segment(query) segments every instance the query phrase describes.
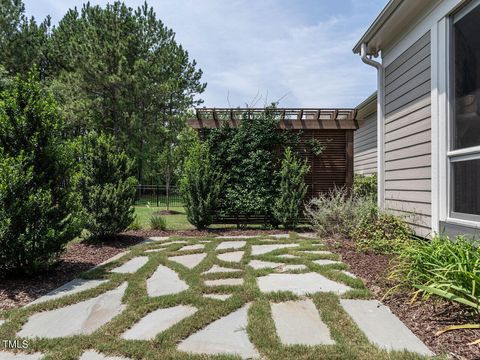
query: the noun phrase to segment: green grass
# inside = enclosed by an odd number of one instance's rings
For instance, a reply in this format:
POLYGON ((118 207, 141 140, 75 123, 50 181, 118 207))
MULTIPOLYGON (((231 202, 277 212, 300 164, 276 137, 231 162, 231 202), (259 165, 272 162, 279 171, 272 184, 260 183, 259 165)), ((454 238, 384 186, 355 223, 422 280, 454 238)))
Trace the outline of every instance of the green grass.
MULTIPOLYGON (((243 259, 240 263, 223 262, 217 258, 215 248, 221 240, 210 238, 205 247, 206 257, 198 266, 191 270, 169 260, 169 256, 176 254, 182 244, 171 244, 163 252, 145 253, 145 250, 159 247, 160 242, 134 246, 132 251, 116 261, 82 274, 83 278, 109 279, 108 283, 87 291, 29 307, 0 312, 0 318, 9 320, 0 328, 0 339, 16 339, 16 334, 31 315, 41 311, 51 310, 94 297, 127 281, 128 287, 123 298, 126 309, 118 316, 91 335, 56 339, 29 339, 28 353, 41 352, 46 355, 45 359, 77 360, 84 350, 95 349, 109 356, 124 356, 132 359, 227 360, 240 358, 229 355, 212 356, 206 355, 195 355, 179 352, 176 348, 177 343, 214 321, 249 303, 253 304, 249 310, 247 331, 250 339, 265 359, 291 360, 302 359, 374 359, 378 360, 395 359, 423 359, 423 357, 406 352, 386 352, 370 344, 340 305, 338 296, 331 293, 318 293, 311 296, 318 309, 323 320, 330 327, 332 338, 336 341, 336 345, 312 346, 284 346, 279 341, 271 315, 269 303, 300 298, 294 294, 286 291, 267 294, 261 293, 255 280, 257 276, 267 274, 275 270, 255 270, 247 265, 251 258, 251 245, 256 244, 272 244, 259 238, 248 240, 243 259), (174 306, 181 304, 196 306, 198 311, 155 337, 153 341, 135 341, 120 339, 120 335, 147 314, 156 309, 174 306), (160 263, 176 271, 190 288, 178 294, 152 298, 147 296, 146 279, 151 276, 160 263), (134 274, 116 274, 108 271, 139 255, 148 255, 149 262, 134 274), (205 286, 203 279, 217 279, 243 276, 244 282, 243 286, 226 286, 211 288, 205 286), (214 264, 240 269, 244 271, 237 274, 218 274, 200 275, 214 264), (204 298, 202 293, 233 293, 227 301, 221 301, 204 298)), ((348 277, 337 270, 346 269, 346 265, 317 266, 312 260, 338 257, 306 254, 297 250, 318 250, 323 247, 314 239, 299 239, 294 235, 289 239, 281 239, 278 243, 298 243, 300 247, 281 249, 254 258, 259 259, 306 265, 309 271, 315 271, 329 278, 350 285, 355 293, 346 297, 365 298, 371 296, 360 280, 348 277), (282 259, 275 256, 288 253, 297 255, 299 259, 282 259)), ((175 237, 193 245, 208 238, 185 238, 175 237)), ((183 252, 196 253, 202 250, 183 252)))
MULTIPOLYGON (((178 207, 170 207, 170 210, 180 212, 180 214, 170 215, 161 215, 165 218, 167 225, 167 230, 193 230, 194 226, 189 223, 186 216, 184 208, 176 206, 178 207)), ((167 209, 164 207, 155 207, 139 206, 135 206, 135 214, 141 227, 144 229, 150 229, 150 218, 153 213, 167 209)))

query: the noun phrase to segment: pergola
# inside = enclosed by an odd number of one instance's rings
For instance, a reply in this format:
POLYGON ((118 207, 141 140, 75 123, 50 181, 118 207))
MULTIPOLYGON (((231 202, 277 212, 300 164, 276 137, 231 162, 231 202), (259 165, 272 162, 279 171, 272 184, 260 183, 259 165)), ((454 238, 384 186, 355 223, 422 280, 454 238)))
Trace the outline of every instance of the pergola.
MULTIPOLYGON (((280 131, 284 130, 295 131, 299 133, 300 142, 294 150, 304 155, 310 166, 310 172, 304 177, 308 186, 307 200, 321 193, 327 192, 335 187, 345 187, 349 190, 353 184, 353 133, 359 126, 359 122, 364 119, 359 119, 357 109, 290 108, 277 108, 273 109, 257 108, 197 108, 194 116, 188 120, 188 124, 202 133, 225 125, 235 128, 239 125, 241 121, 245 121, 266 111, 273 112, 278 118, 278 127, 280 131), (327 146, 321 155, 315 155, 311 150, 311 139, 315 139, 327 146)), ((218 218, 219 222, 227 222, 240 223, 242 219, 238 217, 232 219, 218 218)), ((251 222, 256 219, 249 218, 247 222, 251 222)), ((263 218, 259 217, 257 221, 261 222, 263 218)))
MULTIPOLYGON (((279 128, 284 129, 296 129, 300 130, 317 129, 331 129, 354 130, 358 129, 357 113, 357 109, 332 109, 310 108, 277 108, 267 110, 273 112, 279 117, 279 128)), ((189 125, 194 128, 198 129, 219 127, 224 121, 228 121, 230 126, 236 127, 239 121, 246 117, 248 118, 257 114, 265 112, 265 108, 196 108, 196 117, 189 119, 189 125)))

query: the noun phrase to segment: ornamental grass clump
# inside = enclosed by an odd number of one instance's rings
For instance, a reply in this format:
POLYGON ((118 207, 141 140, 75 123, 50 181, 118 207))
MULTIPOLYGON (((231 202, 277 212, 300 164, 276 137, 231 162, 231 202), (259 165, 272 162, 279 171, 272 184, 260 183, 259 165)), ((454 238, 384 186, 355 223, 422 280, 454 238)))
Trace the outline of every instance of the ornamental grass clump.
MULTIPOLYGON (((413 294, 413 299, 419 297, 428 298, 433 295, 439 296, 448 300, 467 306, 478 315, 480 311, 480 252, 475 243, 459 235, 454 241, 446 237, 437 236, 431 240, 410 242, 400 250, 397 260, 397 264, 389 277, 398 280, 398 286, 406 285, 417 289, 413 294)), ((480 328, 480 324, 469 324, 449 327, 440 331, 438 334, 455 329, 480 328)))

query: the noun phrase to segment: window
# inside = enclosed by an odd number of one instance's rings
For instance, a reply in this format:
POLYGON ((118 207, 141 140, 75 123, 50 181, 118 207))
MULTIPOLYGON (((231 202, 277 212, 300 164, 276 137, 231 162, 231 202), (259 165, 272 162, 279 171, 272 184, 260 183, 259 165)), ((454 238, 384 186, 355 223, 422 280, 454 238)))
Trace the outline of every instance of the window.
POLYGON ((452 47, 453 55, 452 60, 451 97, 451 104, 452 112, 450 150, 448 154, 450 165, 451 182, 450 211, 452 217, 476 221, 480 221, 480 35, 480 4, 476 2, 453 17, 452 47))

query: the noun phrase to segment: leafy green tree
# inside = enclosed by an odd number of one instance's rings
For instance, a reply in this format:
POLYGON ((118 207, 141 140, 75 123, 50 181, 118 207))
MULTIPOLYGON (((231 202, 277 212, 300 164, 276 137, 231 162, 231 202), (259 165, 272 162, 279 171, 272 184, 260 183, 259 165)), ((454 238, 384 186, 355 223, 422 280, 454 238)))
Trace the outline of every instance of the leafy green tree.
POLYGON ((21 80, 18 76, 13 82, 0 96, 0 271, 14 271, 30 273, 49 267, 63 250, 66 243, 79 234, 80 224, 77 217, 78 203, 70 187, 73 165, 73 159, 62 139, 62 124, 58 115, 55 102, 51 96, 43 91, 31 74, 27 80, 21 80))
POLYGON ((19 74, 25 76, 33 66, 38 71, 42 79, 47 76, 49 69, 48 45, 50 25, 50 18, 48 17, 39 25, 33 17, 27 18, 25 14, 25 7, 21 0, 0 0, 0 63, 10 75, 14 75, 19 74))
POLYGON ((76 189, 80 195, 84 213, 84 227, 91 232, 95 238, 104 238, 115 234, 126 229, 134 219, 134 205, 137 180, 132 176, 133 162, 124 151, 118 148, 112 136, 92 132, 79 138, 77 142, 77 157, 80 161, 74 183, 76 189))
POLYGON ((298 223, 302 214, 302 209, 304 200, 308 187, 305 182, 304 177, 310 168, 305 161, 300 161, 293 153, 289 146, 285 150, 280 173, 280 189, 278 198, 276 200, 274 208, 274 215, 278 222, 288 229, 293 229, 298 223))
POLYGON ((140 182, 153 181, 158 170, 155 166, 159 151, 170 144, 165 138, 167 131, 177 134, 186 126, 182 116, 188 109, 201 103, 195 97, 204 91, 206 84, 201 83, 202 71, 196 69, 196 62, 190 60, 187 51, 175 41, 175 33, 158 20, 152 8, 145 4, 135 10, 118 1, 103 7, 86 4, 80 9, 69 10, 52 33, 50 47, 53 72, 56 78, 52 83, 52 88, 62 104, 62 113, 73 134, 83 134, 91 129, 113 135, 118 145, 134 158, 137 176, 140 182))
POLYGON ((188 221, 199 229, 204 229, 210 225, 215 211, 218 205, 220 193, 224 183, 222 175, 215 169, 207 144, 196 142, 192 147, 184 165, 183 175, 180 181, 180 187, 184 202, 184 204, 187 214, 188 221))

